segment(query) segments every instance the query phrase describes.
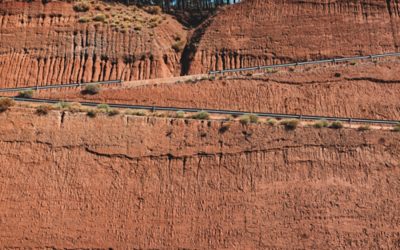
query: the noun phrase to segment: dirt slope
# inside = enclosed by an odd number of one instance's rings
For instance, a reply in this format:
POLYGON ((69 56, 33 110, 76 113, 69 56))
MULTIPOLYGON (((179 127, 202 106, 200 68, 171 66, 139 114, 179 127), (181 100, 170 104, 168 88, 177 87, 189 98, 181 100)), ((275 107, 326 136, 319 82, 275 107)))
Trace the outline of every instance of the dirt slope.
POLYGON ((213 69, 232 68, 248 66, 273 64, 282 62, 338 56, 345 56, 396 51, 399 45, 400 37, 399 24, 400 26, 399 12, 400 6, 398 1, 392 0, 385 1, 379 0, 356 0, 352 1, 344 0, 329 1, 323 0, 290 1, 286 0, 246 0, 241 3, 227 7, 222 10, 199 30, 193 40, 192 48, 196 49, 196 53, 187 52, 186 59, 192 65, 186 70, 190 73, 201 73, 213 69))
POLYGON ((354 117, 377 119, 391 119, 400 120, 400 75, 398 69, 400 63, 397 59, 393 61, 381 62, 375 64, 371 62, 358 63, 354 65, 347 64, 335 65, 325 65, 314 68, 299 67, 293 72, 285 70, 257 77, 245 77, 234 80, 221 80, 190 82, 170 84, 160 84, 131 88, 103 89, 98 95, 90 96, 82 96, 78 89, 70 90, 39 91, 36 97, 72 100, 88 100, 100 102, 128 103, 132 104, 183 107, 222 109, 240 110, 250 112, 268 112, 294 114, 354 117))
POLYGON ((39 117, 31 112, 19 109, 1 114, 0 143, 2 150, 0 154, 0 248, 36 247, 41 248, 124 249, 128 247, 141 248, 233 249, 342 248, 395 248, 400 246, 399 222, 400 190, 400 134, 387 131, 371 131, 341 130, 302 128, 291 132, 265 125, 243 126, 234 122, 227 131, 222 131, 220 121, 206 122, 123 116, 88 118, 83 114, 76 114, 53 112, 46 116, 39 117))
POLYGON ((172 76, 180 73, 180 54, 175 52, 172 47, 178 37, 185 39, 186 33, 178 22, 167 15, 151 15, 137 8, 99 1, 94 1, 89 12, 74 12, 72 3, 55 1, 45 4, 38 0, 29 3, 25 2, 9 1, 0 1, 0 87, 23 86, 31 86, 55 83, 65 83, 81 81, 92 81, 118 79, 130 80, 172 76), (91 19, 104 13, 107 17, 104 22, 97 22, 91 19))

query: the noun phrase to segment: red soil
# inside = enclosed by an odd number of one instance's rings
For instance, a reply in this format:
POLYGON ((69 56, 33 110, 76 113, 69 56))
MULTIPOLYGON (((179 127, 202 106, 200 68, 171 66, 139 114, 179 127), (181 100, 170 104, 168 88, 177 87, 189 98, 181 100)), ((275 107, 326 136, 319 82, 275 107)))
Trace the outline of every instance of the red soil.
POLYGON ((105 249, 149 248, 156 249, 268 249, 291 249, 295 248, 330 249, 346 248, 369 249, 383 248, 394 249, 400 246, 399 224, 400 188, 400 134, 387 131, 372 130, 363 133, 350 128, 342 130, 302 128, 290 132, 264 124, 243 126, 235 122, 222 131, 222 127, 227 125, 216 121, 206 122, 126 116, 88 118, 83 114, 52 112, 46 116, 38 116, 28 110, 15 110, 0 114, 2 125, 0 129, 0 229, 0 248, 105 249))

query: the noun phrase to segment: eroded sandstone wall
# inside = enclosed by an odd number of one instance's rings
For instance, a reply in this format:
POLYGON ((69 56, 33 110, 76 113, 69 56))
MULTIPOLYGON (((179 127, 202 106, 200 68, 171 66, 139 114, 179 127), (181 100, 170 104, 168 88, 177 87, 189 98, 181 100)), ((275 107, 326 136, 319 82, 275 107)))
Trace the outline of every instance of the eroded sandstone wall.
POLYGON ((386 1, 378 0, 356 1, 340 0, 335 1, 319 0, 295 1, 291 0, 246 0, 241 3, 226 7, 218 13, 198 30, 192 47, 196 52, 187 53, 186 60, 192 64, 187 68, 187 72, 192 73, 207 72, 208 70, 265 65, 311 59, 328 58, 339 56, 352 56, 356 55, 397 51, 400 39, 399 24, 399 1, 391 0, 386 1))
POLYGON ((1 248, 33 247, 114 249, 137 248, 235 249, 340 248, 395 248, 400 246, 399 210, 400 200, 400 134, 387 131, 367 131, 302 128, 290 132, 264 124, 247 126, 233 123, 227 128, 219 121, 202 122, 192 120, 117 116, 112 118, 104 116, 91 119, 82 114, 52 112, 47 116, 37 116, 31 111, 15 109, 0 115, 0 244, 1 248))
MULTIPOLYGON (((92 21, 87 13, 78 13, 74 11, 72 3, 54 1, 44 4, 38 0, 29 3, 25 2, 10 1, 0 2, 0 87, 31 86, 58 83, 83 82, 121 79, 126 80, 143 79, 174 76, 180 73, 180 54, 175 52, 172 48, 175 37, 185 38, 186 32, 180 24, 169 16, 165 15, 164 19, 157 27, 147 28, 144 24, 141 30, 128 29, 124 32, 113 29, 110 24, 92 21), (88 23, 80 23, 78 18, 88 18, 88 23)), ((121 13, 128 7, 111 5, 110 15, 121 13)), ((127 14, 125 18, 133 18, 139 14, 150 20, 153 16, 139 10, 134 14, 127 14)), ((92 4, 91 11, 95 11, 95 4, 92 4)), ((115 17, 109 17, 111 23, 115 17)), ((103 10, 97 13, 108 13, 103 10)))

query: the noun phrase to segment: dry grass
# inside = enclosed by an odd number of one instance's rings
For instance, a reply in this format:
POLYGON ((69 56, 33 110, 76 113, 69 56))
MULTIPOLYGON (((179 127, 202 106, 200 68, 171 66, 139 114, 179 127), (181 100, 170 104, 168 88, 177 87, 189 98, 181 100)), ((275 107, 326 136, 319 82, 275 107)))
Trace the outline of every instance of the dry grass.
POLYGON ((141 9, 133 5, 128 6, 120 3, 112 2, 92 2, 90 3, 83 0, 73 5, 73 9, 77 12, 77 22, 82 23, 89 23, 93 22, 97 26, 103 24, 112 27, 114 31, 123 32, 139 32, 145 27, 149 29, 154 29, 163 22, 166 18, 162 13, 161 9, 157 6, 148 6, 141 9))

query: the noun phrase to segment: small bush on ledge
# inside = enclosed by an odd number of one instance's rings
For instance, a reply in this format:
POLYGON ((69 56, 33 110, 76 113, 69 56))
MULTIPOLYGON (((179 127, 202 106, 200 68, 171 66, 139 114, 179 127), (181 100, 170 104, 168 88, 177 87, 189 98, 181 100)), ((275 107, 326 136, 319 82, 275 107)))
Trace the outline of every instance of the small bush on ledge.
POLYGON ((295 130, 299 124, 299 121, 297 120, 283 120, 279 123, 284 126, 286 130, 295 130))
POLYGON ((324 120, 320 121, 319 121, 314 124, 314 127, 317 128, 325 128, 329 126, 329 125, 328 121, 324 120))
POLYGON ((0 112, 4 112, 10 108, 10 107, 15 105, 14 99, 13 101, 11 98, 3 97, 1 98, 0 99, 0 112))
POLYGON ((46 105, 41 105, 37 107, 36 108, 36 114, 40 116, 43 116, 48 114, 53 108, 51 105, 45 104, 46 105))
POLYGON ((370 126, 368 125, 364 125, 359 127, 358 126, 358 131, 366 131, 370 130, 370 126))
POLYGON ((392 130, 395 132, 400 132, 400 124, 398 124, 394 126, 392 130))
POLYGON ((192 117, 193 119, 206 120, 210 118, 210 116, 208 112, 202 111, 200 112, 199 112, 193 115, 192 117))
POLYGON ((100 91, 100 85, 98 84, 89 84, 87 85, 85 87, 81 92, 83 95, 94 95, 99 93, 100 91))
POLYGON ((17 96, 17 97, 24 98, 32 98, 34 94, 34 91, 31 89, 27 89, 29 90, 24 90, 19 92, 17 96))
POLYGON ((329 127, 335 129, 339 129, 343 128, 343 126, 342 122, 338 121, 334 121, 334 123, 333 121, 329 127))

